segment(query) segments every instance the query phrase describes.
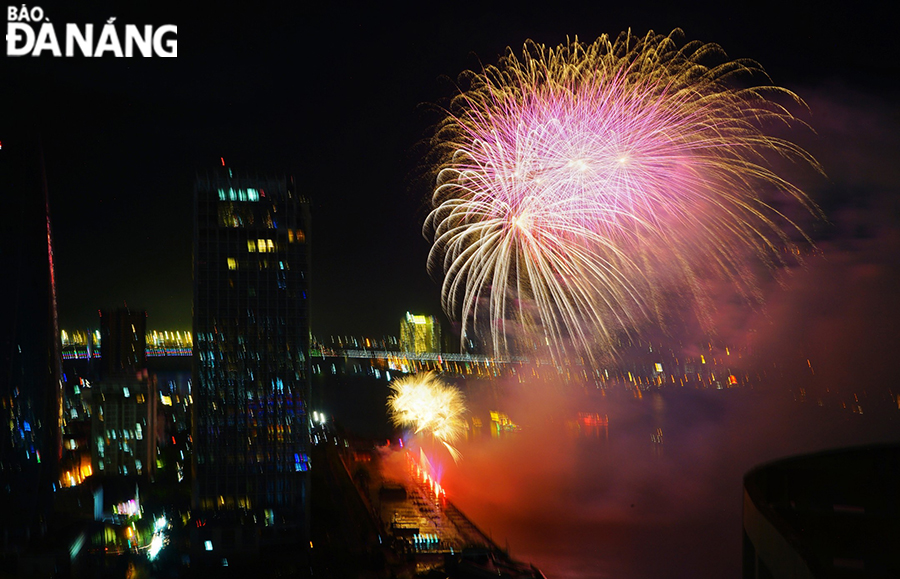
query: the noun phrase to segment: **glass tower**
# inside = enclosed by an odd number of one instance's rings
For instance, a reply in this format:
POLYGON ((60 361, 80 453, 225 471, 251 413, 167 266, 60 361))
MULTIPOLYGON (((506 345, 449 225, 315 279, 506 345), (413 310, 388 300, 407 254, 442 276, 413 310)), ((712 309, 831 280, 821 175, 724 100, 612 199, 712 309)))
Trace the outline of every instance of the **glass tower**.
POLYGON ((298 194, 293 178, 240 175, 224 168, 214 174, 198 177, 195 189, 194 274, 193 503, 200 511, 265 511, 306 520, 308 510, 309 430, 307 414, 309 391, 308 242, 309 212, 307 200, 298 194))
POLYGON ((407 312, 401 321, 400 332, 400 346, 402 351, 418 353, 438 353, 442 352, 441 343, 441 334, 439 321, 434 316, 416 315, 407 312))

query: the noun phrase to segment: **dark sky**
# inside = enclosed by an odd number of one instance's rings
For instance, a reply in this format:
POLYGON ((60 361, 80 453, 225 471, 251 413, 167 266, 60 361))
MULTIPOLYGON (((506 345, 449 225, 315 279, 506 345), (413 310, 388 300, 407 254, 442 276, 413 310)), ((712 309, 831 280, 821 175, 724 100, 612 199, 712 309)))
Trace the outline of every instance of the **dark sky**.
MULTIPOLYGON (((224 7, 188 14, 178 4, 162 2, 40 4, 53 22, 99 23, 114 15, 121 24, 178 24, 179 58, 0 58, 0 138, 5 149, 16 144, 13 135, 40 135, 46 161, 55 239, 61 325, 68 328, 96 326, 96 310, 123 303, 148 310, 151 329, 191 327, 191 252, 193 175, 216 166, 222 156, 234 169, 293 174, 311 201, 313 220, 313 331, 317 334, 395 334, 402 312, 439 313, 439 287, 424 271, 428 244, 420 232, 430 191, 416 177, 422 161, 417 145, 435 119, 428 106, 453 95, 455 78, 462 70, 493 62, 507 45, 520 46, 526 38, 555 45, 572 35, 590 41, 605 32, 684 29, 686 38, 719 43, 732 58, 752 58, 762 63, 777 84, 796 91, 811 103, 810 125, 827 127, 819 136, 801 135, 802 143, 822 160, 830 178, 809 181, 809 189, 826 210, 841 215, 877 193, 896 191, 897 175, 886 173, 897 120, 898 53, 889 18, 871 3, 825 11, 819 3, 773 3, 747 8, 741 3, 698 4, 566 2, 534 3, 288 3, 279 10, 224 7)), ((823 237, 860 236, 858 223, 848 232, 833 224, 823 237)))

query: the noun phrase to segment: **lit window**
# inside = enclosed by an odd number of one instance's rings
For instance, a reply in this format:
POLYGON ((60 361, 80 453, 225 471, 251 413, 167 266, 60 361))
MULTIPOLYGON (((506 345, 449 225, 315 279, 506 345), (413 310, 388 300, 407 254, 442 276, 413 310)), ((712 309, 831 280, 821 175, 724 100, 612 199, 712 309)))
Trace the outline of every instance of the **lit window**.
POLYGON ((208 551, 212 551, 213 549, 213 545, 211 541, 207 540, 204 544, 205 546, 205 550, 208 551))
POLYGON ((237 269, 237 262, 235 258, 227 258, 228 270, 233 270, 237 269))
POLYGON ((269 252, 273 252, 275 250, 273 241, 270 239, 267 240, 267 247, 269 252))
POLYGON ((258 251, 261 252, 266 252, 266 240, 264 239, 258 239, 257 241, 258 247, 258 251))
POLYGON ((256 250, 256 242, 253 240, 248 240, 248 251, 251 252, 255 252, 256 250))
POLYGON ((124 398, 129 398, 130 396, 130 391, 128 387, 123 387, 123 390, 122 390, 124 398))

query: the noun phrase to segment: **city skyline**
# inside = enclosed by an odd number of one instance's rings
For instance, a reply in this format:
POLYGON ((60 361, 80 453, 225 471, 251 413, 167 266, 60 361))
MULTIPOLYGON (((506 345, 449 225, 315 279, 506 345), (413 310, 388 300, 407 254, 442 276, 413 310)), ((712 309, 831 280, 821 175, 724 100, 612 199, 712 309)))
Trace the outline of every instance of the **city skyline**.
MULTIPOLYGON (((102 550, 94 564, 133 559, 131 550, 159 549, 173 513, 193 503, 192 516, 172 517, 172 541, 163 568, 227 566, 238 577, 271 567, 320 575, 354 576, 341 569, 409 569, 408 547, 430 549, 446 524, 393 525, 412 521, 368 508, 401 495, 452 500, 439 510, 554 577, 734 576, 749 549, 741 536, 741 479, 751 468, 786 455, 859 444, 897 443, 900 400, 893 371, 900 346, 900 49, 876 5, 817 10, 806 6, 758 3, 752 11, 733 5, 600 5, 512 2, 482 6, 353 3, 189 12, 169 1, 42 6, 41 10, 57 30, 89 23, 106 32, 178 26, 182 53, 177 57, 0 57, 0 274, 7 305, 0 334, 5 526, 17 529, 10 544, 37 546, 60 535, 47 517, 63 514, 61 498, 86 499, 102 481, 139 472, 154 493, 134 487, 128 501, 68 501, 85 524, 111 514, 136 513, 139 493, 148 515, 134 544, 136 526, 124 523, 87 539, 102 550), (597 346, 598 357, 503 357, 473 334, 459 354, 458 328, 441 312, 441 280, 432 279, 427 266, 432 241, 422 231, 433 208, 434 142, 427 142, 472 70, 493 66, 507 49, 521 54, 523 42, 557 46, 630 30, 637 36, 683 30, 682 43, 718 43, 732 62, 753 58, 769 73, 747 82, 784 87, 784 105, 797 120, 764 128, 812 155, 817 164, 759 155, 774 173, 797 185, 825 215, 821 220, 788 204, 772 205, 813 241, 794 252, 786 239, 771 244, 772 263, 759 264, 758 301, 738 300, 726 280, 702 288, 706 299, 693 313, 682 307, 680 288, 656 303, 655 320, 625 325, 607 343, 587 335, 588 349, 597 346), (389 394, 426 373, 448 380, 403 404, 389 394), (310 335, 374 337, 364 348, 354 340, 330 346, 309 343, 310 335), (383 492, 395 466, 418 482, 383 492), (256 529, 227 528, 250 508, 256 529), (280 515, 301 514, 309 535, 280 515)), ((679 173, 705 170, 674 162, 658 178, 664 190, 679 173)), ((657 244, 648 263, 668 272, 671 255, 657 244)), ((701 236, 694 250, 727 246, 727 239, 701 236)), ((5 550, 24 573, 27 551, 5 550)), ((528 301, 523 283, 510 288, 511 300, 528 301)), ((496 277, 482 291, 502 295, 496 277)), ((565 307, 564 295, 555 293, 550 309, 565 307)))
POLYGON ((312 200, 312 331, 319 336, 395 334, 397 320, 406 310, 445 318, 440 309, 440 285, 425 272, 429 243, 421 234, 430 192, 420 145, 437 117, 430 112, 456 93, 454 78, 464 70, 495 62, 506 46, 519 47, 528 38, 553 45, 572 35, 589 41, 603 33, 685 30, 685 39, 719 43, 730 57, 759 60, 776 84, 790 88, 809 103, 810 113, 797 112, 819 135, 799 129, 792 134, 823 163, 828 179, 802 174, 803 185, 831 219, 812 232, 817 239, 846 245, 870 231, 894 227, 897 223, 866 223, 897 176, 886 167, 895 110, 887 99, 896 89, 896 61, 873 10, 818 13, 799 9, 742 14, 731 8, 648 6, 639 11, 622 7, 602 11, 575 4, 542 15, 505 5, 451 24, 428 8, 383 7, 379 12, 360 6, 340 15, 331 8, 240 15, 232 11, 191 15, 166 4, 117 10, 103 6, 52 8, 62 22, 98 21, 117 12, 121 22, 178 23, 182 28, 182 51, 178 58, 105 59, 3 58, 2 71, 16 89, 3 92, 4 108, 23 113, 3 120, 2 146, 15 148, 18 135, 40 135, 47 167, 51 215, 55 232, 61 326, 67 328, 95 327, 97 309, 123 306, 147 310, 149 329, 187 328, 190 318, 190 191, 194 176, 226 162, 239 170, 251 168, 298 175, 298 187, 312 200), (328 44, 333 30, 340 40, 328 44))

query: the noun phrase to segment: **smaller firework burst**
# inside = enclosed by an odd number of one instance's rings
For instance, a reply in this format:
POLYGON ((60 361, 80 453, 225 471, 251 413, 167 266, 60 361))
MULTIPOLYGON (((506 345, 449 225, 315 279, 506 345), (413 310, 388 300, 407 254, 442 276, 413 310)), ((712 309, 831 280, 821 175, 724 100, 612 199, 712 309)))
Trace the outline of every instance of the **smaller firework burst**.
POLYGON ((445 446, 455 461, 459 459, 460 454, 453 444, 461 435, 465 427, 463 416, 466 409, 463 395, 458 389, 444 382, 432 372, 421 375, 414 375, 395 381, 391 386, 392 393, 387 402, 393 423, 399 426, 413 428, 416 434, 426 433, 445 446))

